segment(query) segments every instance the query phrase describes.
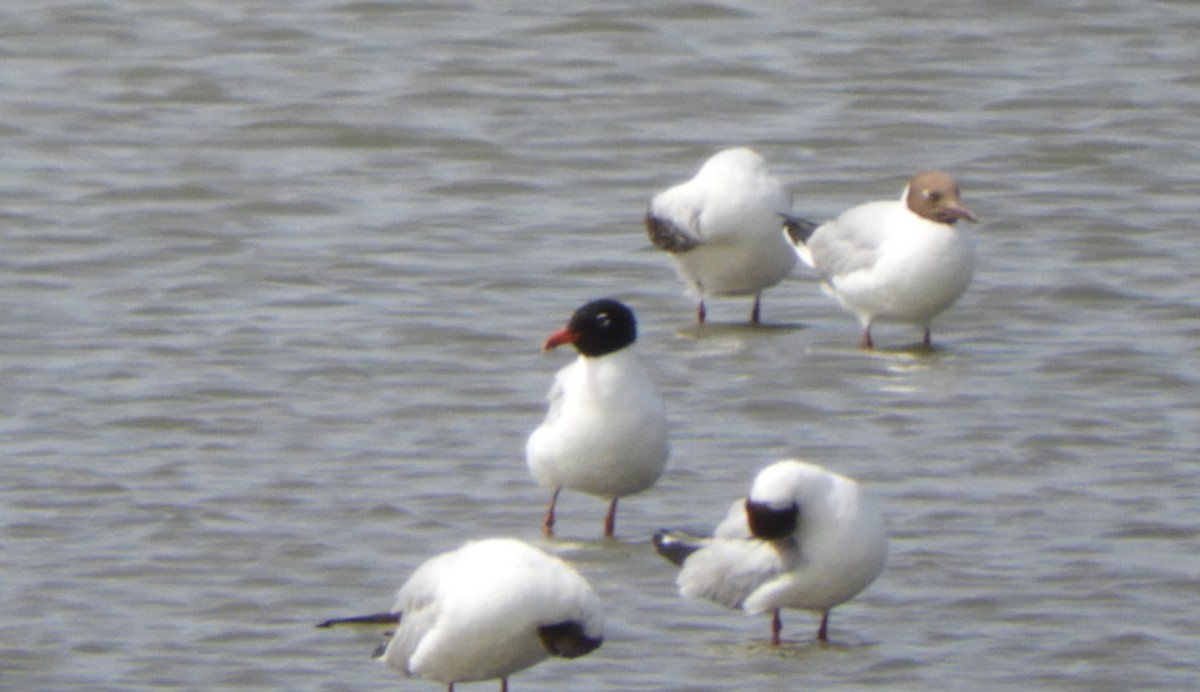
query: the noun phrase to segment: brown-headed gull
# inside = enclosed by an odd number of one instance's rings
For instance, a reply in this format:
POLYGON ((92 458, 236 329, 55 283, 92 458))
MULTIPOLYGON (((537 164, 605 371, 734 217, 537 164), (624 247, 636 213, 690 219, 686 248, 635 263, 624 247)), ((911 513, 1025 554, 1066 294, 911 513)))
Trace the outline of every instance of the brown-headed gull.
POLYGON ((408 676, 420 677, 446 684, 452 692, 456 683, 500 678, 502 691, 507 689, 508 676, 551 657, 576 658, 596 650, 603 641, 603 614, 599 599, 585 579, 569 564, 521 541, 507 538, 494 538, 468 543, 456 550, 437 555, 423 563, 400 589, 391 612, 325 621, 318 628, 344 624, 397 624, 388 642, 376 652, 377 658, 408 676))
POLYGON ((677 582, 683 597, 705 599, 752 614, 772 613, 771 645, 779 645, 781 627, 780 610, 787 607, 821 612, 817 641, 828 642, 828 620, 831 609, 857 595, 876 579, 883 569, 887 552, 887 538, 883 519, 872 498, 854 480, 807 462, 785 459, 762 470, 755 479, 748 497, 735 502, 711 539, 689 539, 672 531, 654 535, 654 543, 661 555, 682 566, 677 582))
POLYGON ((652 199, 645 221, 649 237, 654 246, 669 253, 680 275, 698 299, 697 319, 702 325, 706 319, 705 297, 709 296, 754 295, 750 323, 759 324, 761 292, 787 278, 795 263, 795 257, 786 240, 779 235, 779 215, 789 212, 792 201, 790 192, 769 172, 764 158, 749 148, 735 148, 722 151, 707 160, 692 179, 661 192, 652 199))
POLYGON ((871 325, 878 320, 891 320, 923 326, 925 347, 931 345, 930 324, 933 318, 953 305, 970 285, 974 266, 974 249, 970 238, 955 227, 955 222, 961 219, 974 223, 978 218, 961 203, 958 184, 945 172, 922 172, 910 180, 899 201, 874 201, 852 208, 830 222, 818 224, 785 215, 785 236, 792 240, 797 255, 818 273, 825 291, 858 317, 863 328, 861 346, 872 348, 871 325))
POLYGON ((569 343, 579 351, 578 359, 558 372, 549 394, 549 408, 544 422, 529 436, 526 447, 527 462, 534 477, 552 493, 543 524, 545 536, 553 536, 557 497, 563 487, 611 500, 604 526, 604 537, 613 537, 618 498, 647 490, 661 477, 669 454, 667 423, 662 397, 635 353, 636 321, 633 312, 618 300, 602 299, 587 303, 576 311, 565 328, 552 334, 545 343, 545 351, 569 343))

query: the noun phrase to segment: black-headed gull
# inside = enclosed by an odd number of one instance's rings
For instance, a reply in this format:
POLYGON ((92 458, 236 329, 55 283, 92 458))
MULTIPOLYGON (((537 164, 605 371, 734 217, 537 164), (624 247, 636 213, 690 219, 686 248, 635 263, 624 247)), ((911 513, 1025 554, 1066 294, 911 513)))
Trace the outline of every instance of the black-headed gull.
POLYGON ((735 502, 711 539, 691 541, 670 532, 658 533, 653 540, 660 553, 682 567, 677 582, 683 597, 705 599, 752 614, 772 613, 772 645, 780 644, 780 609, 793 608, 821 612, 817 640, 827 642, 829 610, 857 595, 877 578, 883 569, 887 552, 887 538, 883 519, 872 498, 853 480, 804 461, 786 460, 770 465, 757 475, 748 497, 735 502))
POLYGON ((751 323, 759 324, 761 291, 777 284, 791 273, 796 257, 779 233, 779 215, 787 213, 791 207, 791 194, 779 180, 771 175, 763 158, 749 148, 734 148, 721 151, 707 160, 692 179, 661 192, 652 199, 645 221, 649 237, 654 246, 669 253, 683 279, 698 298, 697 319, 702 325, 706 318, 705 296, 754 295, 751 323))
POLYGON ((864 348, 872 348, 871 325, 877 320, 891 320, 923 326, 925 346, 931 345, 930 324, 933 318, 953 305, 970 285, 974 266, 974 250, 970 238, 956 229, 955 222, 961 219, 976 223, 977 216, 961 204, 958 184, 947 174, 935 171, 920 173, 910 180, 899 201, 876 201, 853 207, 834 220, 820 225, 785 215, 785 236, 792 240, 796 254, 819 274, 824 289, 859 318, 863 329, 861 343, 864 348))
POLYGON ((635 353, 636 321, 633 312, 624 304, 611 298, 589 302, 576 311, 565 328, 552 334, 545 343, 546 350, 570 343, 579 351, 579 358, 558 372, 549 394, 549 408, 545 420, 528 438, 525 455, 531 472, 552 494, 543 524, 544 534, 552 537, 557 497, 563 487, 611 500, 604 527, 604 537, 613 537, 618 498, 640 492, 652 486, 663 473, 669 452, 667 420, 661 396, 635 353))
POLYGON ((400 589, 391 612, 325 621, 317 627, 345 624, 399 624, 388 641, 376 653, 378 659, 405 674, 441 682, 453 690, 456 683, 500 678, 502 690, 507 690, 507 676, 552 657, 577 658, 600 647, 603 637, 603 615, 599 599, 585 579, 569 564, 521 541, 505 537, 470 542, 456 550, 437 555, 423 563, 400 589))

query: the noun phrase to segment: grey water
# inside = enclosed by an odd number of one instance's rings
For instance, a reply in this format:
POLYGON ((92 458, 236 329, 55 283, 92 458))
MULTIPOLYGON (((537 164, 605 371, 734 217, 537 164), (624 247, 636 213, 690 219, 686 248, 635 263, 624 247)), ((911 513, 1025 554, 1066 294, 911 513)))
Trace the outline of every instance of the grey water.
POLYGON ((327 617, 385 610, 403 578, 428 556, 485 535, 524 537, 574 561, 606 601, 607 642, 585 659, 548 662, 514 676, 512 689, 1195 689, 1200 633, 1200 241, 1200 6, 1189 0, 948 2, 490 2, 14 0, 0 12, 0 687, 13 690, 435 689, 369 661, 375 634, 313 629, 327 617), (824 219, 862 201, 897 197, 910 174, 933 167, 951 171, 977 214, 978 269, 969 293, 934 324, 934 352, 915 351, 916 329, 883 325, 875 353, 857 349, 858 328, 802 268, 764 296, 764 328, 748 328, 749 299, 714 299, 704 329, 666 257, 649 248, 640 219, 653 193, 689 177, 708 155, 730 145, 752 145, 793 189, 796 213, 824 219), (880 580, 832 614, 830 648, 812 645, 815 616, 785 612, 783 650, 766 648, 767 621, 676 596, 673 569, 647 543, 659 527, 711 528, 763 465, 795 455, 857 478, 878 496, 890 526, 891 554, 880 580), (547 497, 524 466, 523 439, 540 422, 552 376, 572 355, 539 353, 540 342, 586 300, 609 294, 630 303, 641 320, 640 348, 662 389, 672 417, 673 458, 657 487, 622 502, 615 543, 599 540, 604 501, 565 492, 557 542, 542 542, 539 519, 547 497))

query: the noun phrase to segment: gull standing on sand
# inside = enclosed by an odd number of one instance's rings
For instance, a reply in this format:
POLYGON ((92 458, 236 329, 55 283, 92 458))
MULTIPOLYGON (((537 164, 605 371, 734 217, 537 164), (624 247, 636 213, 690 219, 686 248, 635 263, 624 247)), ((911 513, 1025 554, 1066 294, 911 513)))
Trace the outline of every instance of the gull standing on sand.
POLYGON ((596 650, 603 641, 603 615, 599 599, 585 579, 569 564, 516 539, 497 538, 470 542, 456 550, 437 555, 423 563, 400 589, 391 612, 331 620, 318 624, 318 628, 346 624, 398 624, 389 641, 376 652, 377 658, 408 676, 420 677, 446 684, 452 692, 456 683, 500 678, 502 692, 507 690, 508 676, 551 657, 576 658, 596 650))
POLYGON ((706 599, 730 608, 739 608, 750 614, 772 613, 771 645, 780 645, 781 608, 796 608, 822 613, 816 640, 827 643, 829 611, 863 591, 883 570, 887 552, 887 537, 883 519, 872 498, 854 480, 806 462, 785 459, 762 470, 755 479, 748 497, 735 502, 711 539, 689 539, 676 532, 662 532, 654 536, 654 543, 660 554, 682 567, 677 582, 683 597, 706 599))
POLYGON ((792 240, 796 254, 819 274, 824 289, 859 318, 862 328, 861 346, 872 349, 871 326, 880 319, 915 324, 924 328, 923 345, 931 346, 930 324, 933 318, 953 305, 970 285, 974 266, 973 241, 954 226, 959 219, 975 223, 978 217, 961 203, 958 184, 945 172, 923 172, 912 178, 898 201, 876 201, 856 206, 823 225, 785 215, 784 235, 792 240))
POLYGON ((589 302, 576 311, 565 328, 551 335, 545 343, 544 351, 569 343, 579 351, 578 359, 558 372, 549 394, 549 408, 545 420, 527 439, 526 459, 533 476, 552 493, 543 524, 544 535, 552 537, 558 496, 562 487, 611 500, 604 526, 604 537, 613 538, 618 499, 650 488, 661 476, 669 454, 668 431, 664 404, 657 388, 642 365, 634 349, 637 333, 635 315, 626 305, 610 298, 589 302))
POLYGON ((759 324, 761 291, 777 284, 790 274, 796 259, 788 243, 779 233, 779 216, 791 210, 792 196, 781 182, 770 173, 763 158, 749 148, 734 148, 722 151, 708 159, 693 178, 659 193, 652 199, 645 220, 648 235, 654 246, 669 253, 681 277, 698 298, 697 319, 701 325, 706 321, 706 296, 751 295, 755 298, 749 322, 759 324))

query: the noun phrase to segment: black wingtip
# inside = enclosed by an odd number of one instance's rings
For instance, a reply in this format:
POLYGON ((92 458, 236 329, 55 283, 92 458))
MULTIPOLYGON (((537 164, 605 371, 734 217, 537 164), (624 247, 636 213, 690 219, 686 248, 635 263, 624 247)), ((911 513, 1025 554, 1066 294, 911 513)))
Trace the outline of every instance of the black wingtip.
POLYGON ((779 213, 783 220, 783 228, 791 239, 794 244, 806 244, 813 233, 821 224, 785 214, 779 213))
POLYGON ((586 655, 599 648, 603 642, 603 637, 588 637, 583 624, 576 621, 566 621, 560 623, 538 626, 538 635, 545 649, 550 655, 570 659, 576 658, 586 655))
POLYGON ((660 250, 673 253, 682 253, 693 249, 701 243, 678 227, 669 220, 658 217, 648 211, 645 219, 647 234, 652 245, 660 250))
POLYGON ((387 612, 346 618, 340 618, 327 620, 316 625, 315 628, 329 628, 340 625, 393 625, 399 623, 402 616, 398 613, 387 612))
POLYGON ((688 540, 680 537, 676 531, 662 530, 652 536, 652 542, 657 552, 663 557, 677 566, 681 566, 686 559, 701 547, 693 540, 688 540))

